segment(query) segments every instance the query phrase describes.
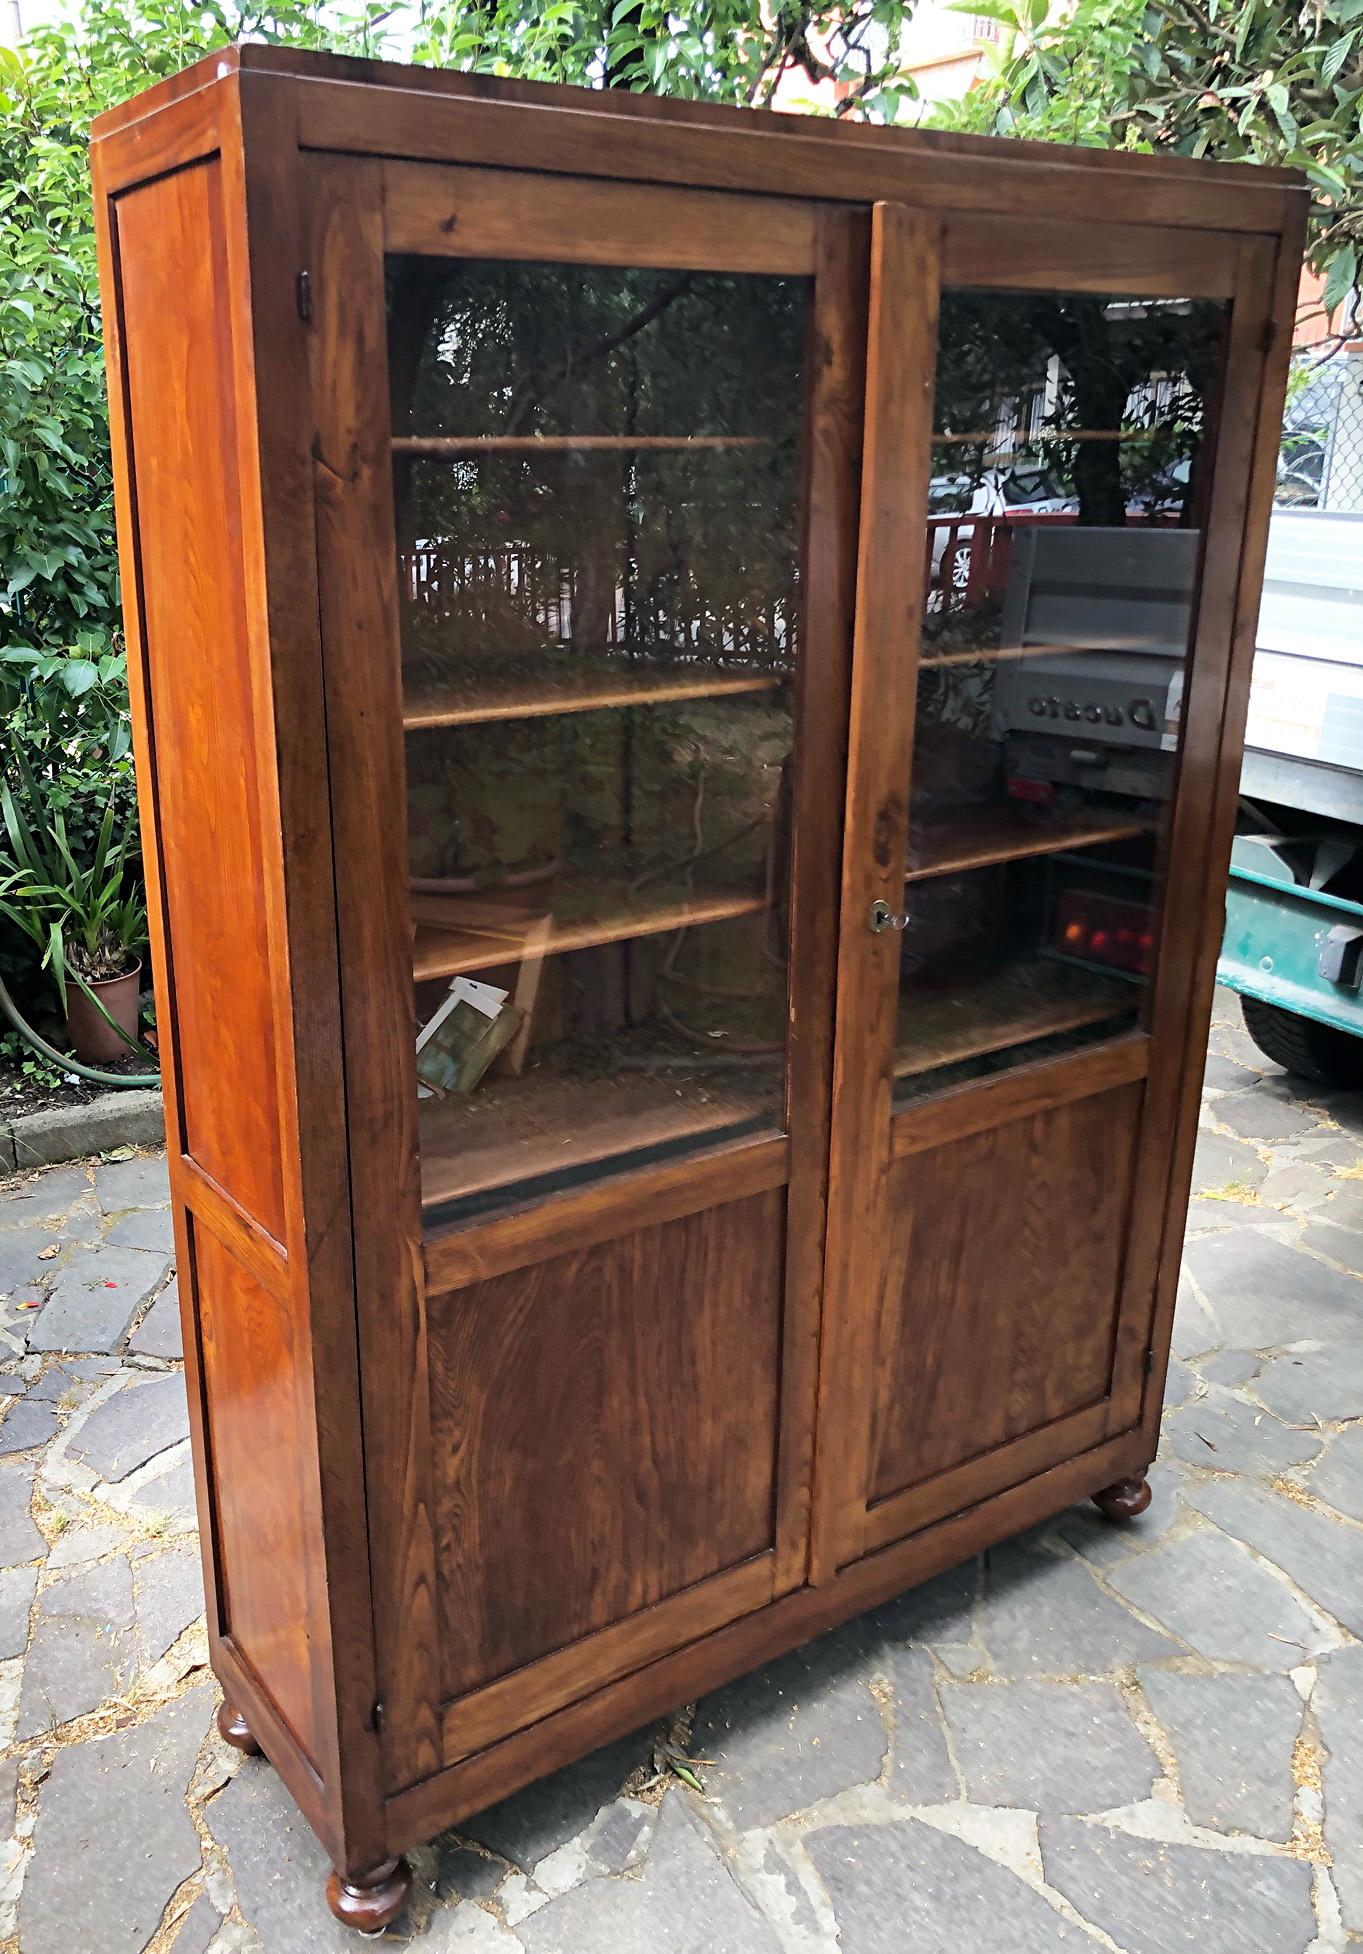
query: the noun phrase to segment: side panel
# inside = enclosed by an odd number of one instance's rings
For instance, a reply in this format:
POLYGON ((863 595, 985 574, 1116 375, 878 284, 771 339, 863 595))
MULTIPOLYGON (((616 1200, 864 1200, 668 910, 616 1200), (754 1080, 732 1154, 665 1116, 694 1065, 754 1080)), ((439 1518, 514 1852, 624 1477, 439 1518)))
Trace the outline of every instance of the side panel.
POLYGON ((316 1770, 318 1748, 309 1651, 307 1575, 315 1549, 309 1537, 306 1468, 297 1444, 299 1355, 288 1304, 256 1280, 196 1217, 190 1221, 192 1285, 197 1307, 220 1581, 223 1632, 263 1682, 316 1770))
MULTIPOLYGON (((337 983, 328 881, 307 866, 330 855, 317 792, 297 805, 316 725, 301 683, 317 618, 309 562, 288 557, 288 524, 275 520, 265 549, 261 438, 280 456, 290 448, 288 416, 267 411, 274 379, 256 387, 257 334, 275 311, 276 290, 251 288, 246 176, 234 81, 195 103, 191 130, 176 107, 154 149, 168 172, 107 196, 128 159, 93 151, 124 601, 185 1335, 186 1364, 213 1667, 338 1865, 360 1872, 378 1862, 376 1783, 356 1769, 342 1785, 335 1666, 348 1669, 348 1703, 370 1717, 374 1687, 361 1673, 369 1633, 362 1532, 358 1547, 359 1637, 352 1594, 337 1576, 349 1537, 336 1513, 359 1469, 345 1188, 314 1104, 336 1078, 335 1039, 316 1041, 337 983), (299 1123, 309 1116, 323 1138, 303 1151, 299 1123), (322 1287, 322 1347, 313 1314, 313 1281, 322 1287), (335 1620, 352 1629, 345 1652, 332 1640, 335 1620), (295 896, 286 902, 285 835, 295 896), (194 160, 175 168, 177 140, 194 160)), ((252 169, 270 176, 270 207, 285 224, 290 206, 287 172, 287 130, 258 145, 252 169)), ((273 367, 287 370, 289 346, 274 332, 273 367)), ((294 496, 291 524, 311 517, 294 496)))
POLYGON ((285 1233, 278 1069, 280 1033, 272 994, 264 861, 257 814, 260 792, 242 569, 237 406, 230 383, 232 359, 221 163, 216 157, 126 195, 117 206, 128 397, 134 452, 145 654, 161 847, 173 1031, 181 1088, 179 1147, 278 1241, 285 1233))

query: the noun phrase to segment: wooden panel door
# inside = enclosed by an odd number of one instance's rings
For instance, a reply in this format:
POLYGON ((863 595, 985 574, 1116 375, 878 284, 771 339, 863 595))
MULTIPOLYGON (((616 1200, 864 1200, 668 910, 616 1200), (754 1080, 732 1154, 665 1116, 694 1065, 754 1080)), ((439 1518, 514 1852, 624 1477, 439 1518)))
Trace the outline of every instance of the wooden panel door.
POLYGON ((315 451, 378 1658, 391 1789, 407 1786, 805 1579, 829 1106, 837 897, 864 353, 865 219, 798 203, 330 158, 312 174, 315 451))
POLYGON ((1229 839, 1209 832, 1230 665, 1247 488, 1263 374, 1271 253, 1257 242, 1163 259, 1158 239, 1130 247, 1141 274, 1117 279, 1109 238, 1086 264, 1082 242, 975 219, 942 229, 899 207, 875 215, 859 583, 838 1007, 825 1347, 813 1564, 816 1578, 1136 1426, 1148 1371, 1170 1156, 1189 1098, 1181 1067, 1200 935, 1220 930, 1208 865, 1229 839))

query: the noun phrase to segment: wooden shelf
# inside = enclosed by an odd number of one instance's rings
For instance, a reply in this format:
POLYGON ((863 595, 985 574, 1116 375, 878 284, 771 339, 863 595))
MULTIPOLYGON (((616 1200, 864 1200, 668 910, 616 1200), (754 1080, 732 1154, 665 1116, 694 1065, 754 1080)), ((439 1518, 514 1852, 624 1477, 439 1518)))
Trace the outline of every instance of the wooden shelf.
POLYGON ((542 910, 533 911, 527 895, 507 904, 506 922, 494 913, 498 902, 487 895, 448 898, 453 917, 461 906, 476 911, 477 922, 443 930, 426 921, 416 928, 413 957, 415 980, 424 981, 579 949, 757 913, 765 907, 765 895, 746 889, 688 892, 657 885, 632 894, 618 882, 591 882, 578 875, 562 875, 544 889, 542 910))
POLYGON ((1075 644, 1035 644, 1022 646, 953 649, 932 656, 926 648, 920 659, 920 672, 940 668, 980 663, 1006 663, 1026 658, 1076 655, 1088 652, 1096 648, 1075 644))
POLYGON ((937 656, 921 655, 919 666, 920 673, 938 668, 980 663, 1005 663, 1024 659, 1087 655, 1091 656, 1139 654, 1144 653, 1169 657, 1168 648, 1147 638, 1131 638, 1126 643, 1086 644, 1031 644, 1018 647, 985 647, 946 651, 937 656))
POLYGON ((620 452, 637 451, 697 451, 731 449, 750 449, 772 445, 769 437, 716 435, 664 436, 596 435, 546 435, 512 436, 485 435, 481 436, 396 436, 391 440, 393 453, 432 458, 455 458, 497 452, 528 454, 587 450, 620 452))
POLYGON ((894 1071, 896 1078, 911 1077, 1047 1036, 1076 1029, 1135 1008, 1140 992, 1129 981, 1079 969, 1045 958, 1031 958, 1011 964, 973 985, 963 984, 938 994, 909 992, 901 997, 894 1071))
POLYGON ((412 694, 404 704, 403 723, 408 730, 521 719, 687 699, 751 694, 775 690, 787 681, 783 673, 729 670, 697 664, 641 665, 634 669, 623 659, 612 666, 605 663, 579 671, 546 669, 538 673, 500 678, 492 674, 412 694))
POLYGON ((419 1119, 423 1208, 429 1210, 551 1176, 572 1176, 610 1158, 655 1151, 738 1128, 750 1130, 765 1114, 774 1132, 779 1126, 779 1061, 773 1061, 770 1090, 747 1090, 740 1074, 734 1086, 703 1082, 683 1073, 621 1073, 596 1077, 533 1072, 519 1078, 488 1078, 473 1092, 420 1102, 419 1119))
MULTIPOLYGON (((1000 454, 1014 455, 1030 453, 1038 444, 1045 442, 1148 444, 1154 441, 1159 430, 1142 428, 1124 429, 1070 429, 1053 427, 1034 430, 1022 441, 1010 442, 996 451, 1000 454)), ((951 433, 934 433, 931 437, 932 446, 991 446, 998 439, 998 430, 994 429, 951 433)))
POLYGON ((926 844, 923 859, 905 874, 909 883, 951 873, 1087 846, 1097 846, 1150 833, 1150 821, 1093 810, 1075 815, 1040 820, 1001 806, 990 806, 952 818, 948 833, 926 844))

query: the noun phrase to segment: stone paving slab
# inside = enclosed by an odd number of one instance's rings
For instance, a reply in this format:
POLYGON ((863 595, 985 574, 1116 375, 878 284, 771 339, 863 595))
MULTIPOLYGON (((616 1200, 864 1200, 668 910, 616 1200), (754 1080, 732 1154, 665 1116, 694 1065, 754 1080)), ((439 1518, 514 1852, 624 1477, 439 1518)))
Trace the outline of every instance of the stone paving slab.
POLYGON ((1363 1644, 1354 1644, 1323 1662, 1312 1700, 1324 1753, 1324 1835, 1332 1858, 1345 1927, 1363 1937, 1363 1644))
POLYGON ((1167 1740, 1176 1764, 1185 1812, 1195 1825, 1240 1832, 1257 1838, 1286 1842, 1292 1829, 1294 1805, 1293 1755, 1306 1714, 1299 1691, 1286 1676, 1225 1672, 1211 1674, 1149 1667, 1138 1675, 1144 1696, 1167 1740))
POLYGON ((54 1404, 25 1397, 12 1403, 0 1427, 0 1454, 22 1452, 47 1443, 55 1434, 58 1426, 58 1414, 54 1404))
MULTIPOLYGON (((1188 1500, 1221 1529, 1252 1548, 1262 1565, 1283 1571, 1298 1589, 1352 1634, 1363 1637, 1363 1536, 1324 1510, 1241 1480, 1219 1479, 1189 1491, 1188 1500)), ((1300 1640, 1309 1651, 1314 1637, 1305 1631, 1300 1640)))
POLYGON ((160 1919, 173 1892, 201 1866, 202 1850, 186 1801, 194 1765, 213 1712, 214 1692, 201 1684, 134 1727, 58 1751, 42 1789, 34 1838, 33 1861, 25 1877, 20 1907, 20 1935, 24 1954, 73 1954, 74 1949, 100 1950, 100 1954, 137 1954, 160 1919))
MULTIPOLYGON (((1296 1092, 1261 1058, 1220 999, 1204 1083, 1203 1127, 1162 1454, 1147 1515, 1123 1530, 1079 1506, 697 1704, 686 1744, 704 1795, 656 1773, 658 1732, 645 1729, 530 1787, 415 1854, 416 1901, 383 1942, 438 1954, 1086 1954, 1343 1954, 1363 1936, 1363 1302, 1363 1097, 1296 1092)), ((267 1762, 227 1751, 212 1725, 164 1160, 149 1153, 124 1162, 73 1164, 0 1187, 0 1954, 337 1954, 360 1946, 325 1911, 323 1853, 267 1762)))
POLYGON ((1363 1523, 1363 1423, 1336 1434, 1316 1464, 1306 1471, 1292 1474, 1293 1483, 1300 1484, 1312 1499, 1355 1521, 1363 1523))
POLYGON ((1042 1820, 1039 1829, 1042 1863, 1048 1883, 1128 1954, 1165 1954, 1184 1949, 1190 1954, 1248 1954, 1251 1947, 1280 1954, 1303 1954, 1317 1935, 1310 1866, 1289 1858, 1222 1854, 1204 1848, 1132 1837, 1082 1819, 1042 1820))
POLYGON ((885 1722, 871 1693, 866 1632, 855 1621, 717 1692, 702 1705, 693 1733, 695 1754, 714 1760, 709 1787, 738 1827, 766 1825, 879 1776, 889 1745, 885 1722))
POLYGON ((103 1480, 116 1482, 188 1436, 188 1420, 183 1378, 175 1373, 141 1379, 131 1378, 90 1413, 69 1445, 69 1455, 82 1461, 103 1480))
POLYGON ((1237 1471, 1270 1478, 1317 1458, 1324 1442, 1321 1431, 1290 1427, 1269 1416, 1266 1411, 1230 1393, 1213 1388, 1204 1390, 1194 1402, 1169 1410, 1170 1398, 1166 1392, 1165 1438, 1171 1453, 1188 1465, 1220 1471, 1237 1471))
POLYGON ((1138 1730, 1117 1687, 1109 1683, 1077 1683, 1059 1686, 1036 1683, 989 1684, 948 1682, 940 1686, 946 1724, 970 1801, 983 1807, 1011 1807, 1034 1812, 1068 1813, 1099 1812, 1149 1799, 1161 1768, 1158 1758, 1138 1730))
POLYGON ((131 1355, 179 1361, 183 1356, 182 1332, 179 1304, 178 1281, 173 1277, 142 1319, 130 1338, 128 1347, 131 1355))
POLYGON ((43 1589, 34 1609, 32 1639, 25 1665, 19 1711, 18 1734, 22 1740, 56 1728, 122 1695, 131 1683, 137 1668, 132 1572, 126 1557, 116 1556, 62 1576, 43 1589))
POLYGON ((897 1647, 887 1650, 882 1658, 888 1687, 892 1726, 888 1784, 896 1797, 911 1805, 929 1805, 948 1802, 960 1796, 960 1779, 949 1741, 937 1664, 927 1648, 897 1647))
POLYGON ((1363 1418, 1363 1344, 1352 1342, 1329 1342, 1295 1350, 1257 1365, 1247 1380, 1252 1398, 1286 1423, 1308 1431, 1319 1430, 1319 1421, 1338 1423, 1363 1418))
MULTIPOLYGON (((1213 1530, 1199 1530, 1161 1544, 1150 1552, 1129 1558, 1107 1574, 1111 1590, 1179 1640, 1185 1650, 1213 1662, 1248 1666, 1264 1671, 1287 1671, 1307 1656, 1330 1646, 1331 1634, 1268 1566, 1239 1542, 1213 1530)), ((1196 1501, 1214 1497, 1225 1491, 1240 1490, 1218 1483, 1191 1495, 1196 1501)))
POLYGON ((108 1353, 117 1348, 137 1311, 155 1291, 167 1273, 167 1259, 140 1249, 84 1245, 65 1261, 52 1295, 26 1329, 28 1349, 40 1352, 88 1351, 108 1353))
POLYGON ((992 1672, 1003 1677, 1068 1679, 1114 1675, 1137 1661, 1182 1653, 1180 1646, 1166 1631, 1138 1620, 1084 1562, 1045 1551, 1041 1544, 1008 1543, 986 1554, 986 1590, 978 1613, 978 1628, 988 1653, 992 1672))
POLYGON ((1048 1954, 1060 1948, 1071 1954, 1093 1949, 1093 1942, 1078 1921, 1064 1918, 1035 1887, 955 1836, 911 1816, 883 1827, 831 1827, 813 1834, 807 1853, 828 1892, 843 1954, 950 1954, 1006 1947, 1010 1954, 1048 1954))
POLYGON ((586 1948, 610 1949, 612 1954, 655 1954, 664 1945, 678 1954, 713 1954, 717 1948, 740 1948, 752 1954, 780 1954, 781 1943, 774 1928, 743 1889, 711 1835, 686 1798, 670 1797, 664 1806, 650 1850, 638 1878, 590 1879, 542 1907, 519 1925, 518 1939, 529 1954, 582 1954, 586 1948))

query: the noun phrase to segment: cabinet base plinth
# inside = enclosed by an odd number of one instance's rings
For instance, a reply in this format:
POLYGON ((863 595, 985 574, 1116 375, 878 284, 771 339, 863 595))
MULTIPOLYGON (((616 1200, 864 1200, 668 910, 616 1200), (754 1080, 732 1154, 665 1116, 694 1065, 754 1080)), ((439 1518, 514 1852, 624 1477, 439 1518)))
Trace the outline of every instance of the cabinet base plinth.
POLYGON ((261 1755, 261 1747, 250 1730, 243 1716, 224 1698, 217 1713, 217 1725, 219 1733, 226 1743, 246 1755, 261 1755))
POLYGON ((1122 1478, 1093 1495, 1093 1503, 1108 1521, 1117 1524, 1125 1524, 1135 1519, 1151 1505, 1152 1493, 1147 1477, 1143 1475, 1122 1478))
POLYGON ((345 1879, 333 1871, 327 1882, 326 1895, 330 1909, 340 1924, 365 1932, 378 1932, 396 1919, 406 1906, 411 1886, 411 1875, 405 1859, 398 1857, 386 1861, 371 1874, 358 1879, 345 1879))

